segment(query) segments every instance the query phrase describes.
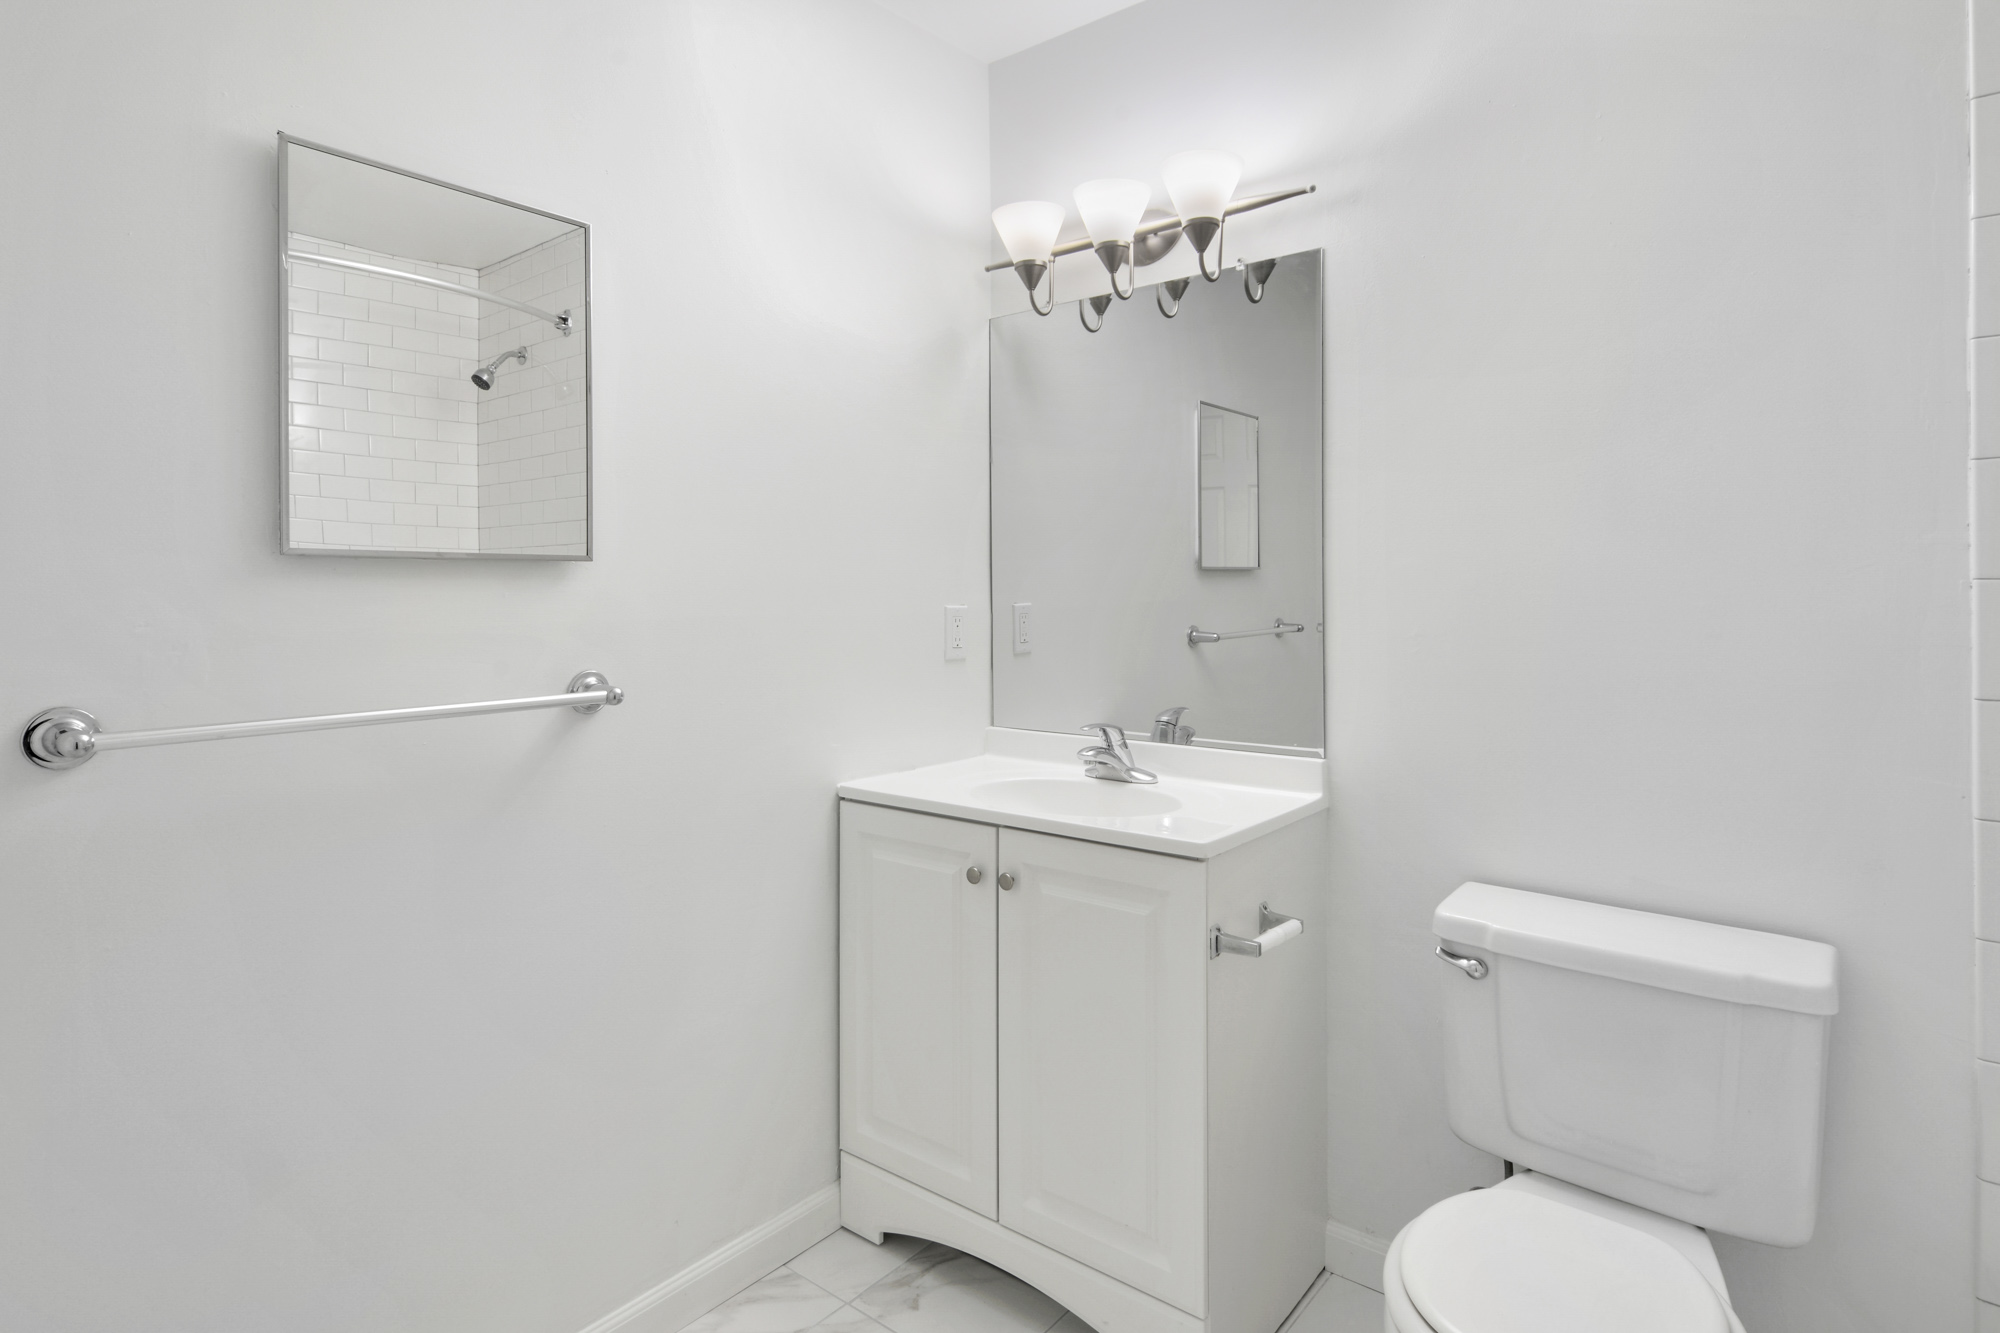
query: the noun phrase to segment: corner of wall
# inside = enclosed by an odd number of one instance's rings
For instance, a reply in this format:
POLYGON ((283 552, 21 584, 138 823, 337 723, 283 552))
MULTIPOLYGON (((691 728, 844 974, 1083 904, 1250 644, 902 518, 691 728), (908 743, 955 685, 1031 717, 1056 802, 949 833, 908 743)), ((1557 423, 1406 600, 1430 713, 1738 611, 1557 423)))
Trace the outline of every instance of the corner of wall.
POLYGON ((1326 1269, 1336 1276, 1378 1292, 1382 1290, 1383 1265, 1387 1256, 1388 1243, 1379 1238, 1336 1221, 1328 1221, 1326 1229, 1326 1269))

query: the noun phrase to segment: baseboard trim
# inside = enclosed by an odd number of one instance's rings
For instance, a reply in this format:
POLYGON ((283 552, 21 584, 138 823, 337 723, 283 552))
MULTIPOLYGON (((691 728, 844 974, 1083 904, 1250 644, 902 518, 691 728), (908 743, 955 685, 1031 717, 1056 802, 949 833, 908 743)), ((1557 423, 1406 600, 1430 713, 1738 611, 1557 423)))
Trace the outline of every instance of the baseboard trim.
POLYGON ((1326 1228, 1326 1269, 1335 1275, 1378 1292, 1382 1290, 1383 1265, 1388 1251, 1388 1242, 1335 1221, 1329 1221, 1326 1228))
POLYGON ((584 1328, 580 1333, 613 1333, 646 1315, 650 1333, 675 1333, 840 1228, 840 1191, 837 1181, 820 1189, 778 1215, 746 1231, 644 1293, 584 1328))

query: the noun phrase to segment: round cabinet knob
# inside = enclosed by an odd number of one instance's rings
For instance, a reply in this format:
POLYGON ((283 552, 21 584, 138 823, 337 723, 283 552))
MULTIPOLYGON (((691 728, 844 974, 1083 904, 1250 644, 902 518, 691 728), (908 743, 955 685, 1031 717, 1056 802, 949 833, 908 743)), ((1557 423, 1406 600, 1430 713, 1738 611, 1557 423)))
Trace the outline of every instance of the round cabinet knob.
POLYGON ((975 865, 967 868, 964 876, 968 882, 975 885, 981 882, 983 875, 981 868, 975 865))
POLYGON ((1003 890, 1011 890, 1015 885, 1015 876, 1009 872, 1002 872, 998 877, 998 885, 1003 890))

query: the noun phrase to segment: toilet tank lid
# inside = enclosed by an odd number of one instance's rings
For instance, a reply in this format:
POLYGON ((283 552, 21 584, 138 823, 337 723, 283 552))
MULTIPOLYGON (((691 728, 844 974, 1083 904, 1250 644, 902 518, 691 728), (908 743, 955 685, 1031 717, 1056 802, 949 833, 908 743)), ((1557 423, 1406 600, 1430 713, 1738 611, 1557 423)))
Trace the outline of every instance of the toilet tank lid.
POLYGON ((1837 1013, 1837 951, 1830 945, 1791 937, 1468 881, 1436 908, 1434 930, 1444 941, 1480 948, 1497 954, 1719 1000, 1816 1015, 1837 1013))

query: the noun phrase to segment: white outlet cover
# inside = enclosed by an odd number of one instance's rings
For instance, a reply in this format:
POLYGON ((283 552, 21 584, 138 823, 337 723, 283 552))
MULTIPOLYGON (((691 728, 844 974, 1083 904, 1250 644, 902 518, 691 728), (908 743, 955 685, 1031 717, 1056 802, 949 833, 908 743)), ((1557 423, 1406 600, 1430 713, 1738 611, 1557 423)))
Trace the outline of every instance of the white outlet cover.
POLYGON ((944 659, 949 661, 966 659, 967 625, 967 607, 962 605, 946 605, 945 609, 945 634, 944 659))
POLYGON ((1032 653, 1032 639, 1030 625, 1031 603, 1013 603, 1012 610, 1012 640, 1014 653, 1019 655, 1032 653))

